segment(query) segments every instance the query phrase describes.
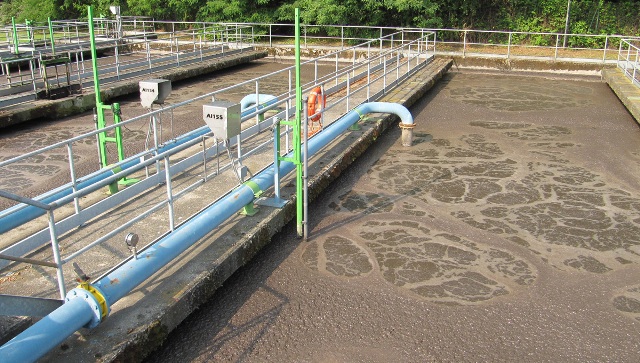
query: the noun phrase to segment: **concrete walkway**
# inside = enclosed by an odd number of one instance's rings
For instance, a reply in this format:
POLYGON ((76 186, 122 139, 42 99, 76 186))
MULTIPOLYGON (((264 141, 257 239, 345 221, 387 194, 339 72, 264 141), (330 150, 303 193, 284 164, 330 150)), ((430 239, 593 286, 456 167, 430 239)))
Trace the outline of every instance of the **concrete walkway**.
POLYGON ((602 70, 602 77, 604 81, 606 81, 637 122, 640 122, 640 88, 634 84, 624 73, 620 68, 607 68, 602 70))

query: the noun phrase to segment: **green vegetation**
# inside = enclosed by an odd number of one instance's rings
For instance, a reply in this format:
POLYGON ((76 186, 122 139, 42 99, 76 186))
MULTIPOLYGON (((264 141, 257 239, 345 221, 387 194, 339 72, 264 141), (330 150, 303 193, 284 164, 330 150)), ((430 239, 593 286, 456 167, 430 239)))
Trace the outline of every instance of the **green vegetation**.
MULTIPOLYGON (((488 30, 506 30, 532 32, 564 32, 567 9, 567 0, 339 0, 104 0, 0 0, 0 23, 9 24, 13 15, 21 24, 27 19, 39 22, 46 21, 47 17, 54 19, 86 18, 86 6, 91 4, 96 8, 95 13, 110 16, 109 5, 121 5, 122 15, 134 15, 149 16, 159 20, 189 21, 293 23, 294 7, 300 7, 302 22, 306 24, 330 25, 394 26, 488 30)), ((639 35, 640 19, 637 12, 640 7, 640 1, 620 0, 572 0, 570 32, 584 34, 612 34, 639 35)), ((530 37, 531 42, 546 43, 546 37, 530 37)))

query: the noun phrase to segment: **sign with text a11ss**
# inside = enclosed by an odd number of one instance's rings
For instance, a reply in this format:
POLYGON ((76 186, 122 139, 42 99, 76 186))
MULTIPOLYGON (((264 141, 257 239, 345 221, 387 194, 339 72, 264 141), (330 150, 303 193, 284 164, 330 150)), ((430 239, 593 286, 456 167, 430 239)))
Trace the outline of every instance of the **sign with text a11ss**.
POLYGON ((241 120, 240 104, 233 103, 228 101, 216 101, 214 102, 203 105, 203 119, 205 122, 213 132, 215 137, 221 139, 229 139, 240 134, 241 128, 240 124, 241 120))

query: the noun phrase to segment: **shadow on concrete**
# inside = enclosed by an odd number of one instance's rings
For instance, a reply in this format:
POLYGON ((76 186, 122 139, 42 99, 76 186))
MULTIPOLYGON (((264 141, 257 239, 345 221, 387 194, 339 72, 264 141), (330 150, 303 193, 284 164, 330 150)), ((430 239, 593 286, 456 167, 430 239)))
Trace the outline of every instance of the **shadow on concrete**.
POLYGON ((295 249, 302 240, 296 237, 295 223, 291 223, 274 236, 271 243, 264 247, 250 263, 237 270, 211 298, 188 317, 174 330, 167 336, 167 341, 174 342, 189 340, 208 341, 206 351, 183 351, 175 346, 168 349, 163 345, 148 356, 144 362, 190 361, 195 359, 214 355, 228 341, 241 338, 245 341, 243 352, 235 352, 237 361, 242 361, 251 354, 255 346, 274 323, 289 301, 288 297, 266 283, 268 278, 295 249), (232 317, 255 295, 262 296, 260 310, 252 319, 241 322, 231 321, 232 317), (198 336, 193 336, 196 331, 198 336))

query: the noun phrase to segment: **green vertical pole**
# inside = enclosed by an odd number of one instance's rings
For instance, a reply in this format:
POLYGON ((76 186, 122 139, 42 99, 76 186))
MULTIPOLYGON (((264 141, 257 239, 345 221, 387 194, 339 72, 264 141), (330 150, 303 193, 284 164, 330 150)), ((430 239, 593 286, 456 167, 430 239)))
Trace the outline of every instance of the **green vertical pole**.
POLYGON ((296 79, 295 83, 296 91, 296 114, 295 123, 293 131, 294 145, 294 158, 296 166, 296 193, 297 227, 297 232, 299 236, 303 236, 303 170, 301 150, 301 139, 302 99, 300 60, 300 19, 299 8, 295 8, 295 65, 296 79))
MULTIPOLYGON (((117 126, 114 131, 115 131, 115 142, 117 146, 117 149, 119 161, 125 160, 125 154, 123 145, 122 128, 119 126, 117 126)), ((111 107, 113 114, 114 120, 114 124, 118 125, 121 121, 121 111, 119 103, 112 103, 111 107)), ((129 178, 125 177, 118 181, 118 184, 123 185, 130 185, 139 181, 137 179, 129 178)))
POLYGON ((14 46, 14 54, 17 55, 19 54, 19 48, 18 50, 19 44, 19 43, 16 26, 14 17, 12 17, 12 27, 14 46))
MULTIPOLYGON (((93 70, 94 86, 96 102, 96 105, 102 104, 99 86, 98 68, 97 59, 97 53, 95 41, 95 37, 93 21, 93 13, 92 6, 88 6, 88 15, 89 19, 88 22, 90 37, 90 41, 92 61, 93 70)), ((104 123, 104 117, 103 120, 104 123)))
POLYGON ((55 45, 53 29, 51 19, 52 18, 48 17, 48 23, 50 39, 51 44, 52 54, 55 55, 55 45))
MULTIPOLYGON (((119 126, 115 128, 115 135, 116 141, 119 160, 121 161, 125 158, 123 145, 122 142, 122 134, 121 127, 119 126)), ((119 103, 112 103, 112 109, 114 118, 114 122, 117 126, 121 121, 121 112, 119 103)))
POLYGON ((26 19, 25 20, 25 26, 27 30, 27 36, 30 44, 33 45, 32 40, 33 40, 32 37, 31 26, 32 22, 30 20, 26 19))
MULTIPOLYGON (((93 19, 93 11, 91 6, 88 6, 88 22, 90 38, 91 51, 93 71, 94 85, 96 104, 97 117, 96 124, 97 130, 106 127, 104 113, 105 107, 102 102, 100 93, 99 80, 97 56, 93 19)), ((102 132, 98 134, 98 145, 101 167, 105 167, 108 166, 106 143, 106 132, 102 132)), ((109 191, 112 195, 118 191, 118 186, 116 182, 109 185, 109 191)))
MULTIPOLYGON (((104 117, 104 111, 100 92, 98 68, 97 57, 93 19, 93 10, 91 6, 88 6, 88 22, 90 38, 90 46, 92 61, 94 85, 95 99, 97 115, 97 123, 96 127, 100 129, 104 128, 106 125, 104 117)), ((106 156, 105 141, 106 136, 104 132, 98 134, 99 145, 101 165, 102 167, 106 167, 108 165, 106 156)))

